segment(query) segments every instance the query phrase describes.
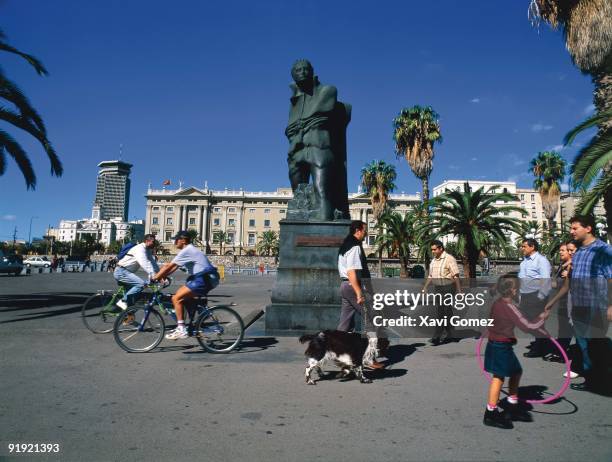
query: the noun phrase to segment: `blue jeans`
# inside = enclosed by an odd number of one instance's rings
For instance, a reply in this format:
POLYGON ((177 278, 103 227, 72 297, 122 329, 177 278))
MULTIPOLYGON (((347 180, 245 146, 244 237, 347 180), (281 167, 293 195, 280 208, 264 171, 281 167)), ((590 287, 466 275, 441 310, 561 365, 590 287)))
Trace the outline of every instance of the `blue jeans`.
POLYGON ((576 342, 580 349, 582 354, 583 370, 584 373, 588 373, 591 369, 591 363, 590 358, 588 352, 588 339, 582 336, 576 335, 576 342))
POLYGON ((131 304, 129 300, 133 301, 135 297, 144 290, 145 281, 143 280, 134 273, 131 272, 124 268, 117 266, 115 270, 113 275, 115 279, 119 282, 130 286, 130 288, 123 296, 122 300, 128 304, 131 304))

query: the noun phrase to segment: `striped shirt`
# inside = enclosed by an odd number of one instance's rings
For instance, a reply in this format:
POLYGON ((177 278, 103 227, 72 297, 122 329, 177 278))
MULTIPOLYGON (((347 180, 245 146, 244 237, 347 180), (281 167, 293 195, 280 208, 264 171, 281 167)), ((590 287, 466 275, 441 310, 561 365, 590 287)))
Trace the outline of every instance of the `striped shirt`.
POLYGON ((459 275, 459 269, 455 258, 451 255, 443 251, 439 258, 434 258, 430 264, 429 276, 427 277, 434 279, 434 285, 438 286, 451 284, 453 278, 459 275))
POLYGON ((572 257, 572 267, 570 287, 573 306, 605 309, 608 305, 608 280, 612 279, 612 247, 597 238, 595 241, 588 245, 580 247, 572 257))

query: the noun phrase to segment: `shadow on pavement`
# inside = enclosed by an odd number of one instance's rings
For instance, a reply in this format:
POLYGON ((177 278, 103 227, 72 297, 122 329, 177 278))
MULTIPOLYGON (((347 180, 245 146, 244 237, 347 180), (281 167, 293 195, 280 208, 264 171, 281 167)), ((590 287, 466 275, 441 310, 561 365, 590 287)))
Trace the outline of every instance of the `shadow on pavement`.
POLYGON ((61 293, 52 293, 32 294, 26 295, 22 294, 16 295, 4 295, 0 296, 0 312, 7 312, 27 309, 50 308, 48 307, 67 305, 77 303, 82 303, 93 293, 89 292, 65 292, 61 293))
POLYGON ((32 310, 70 305, 61 309, 55 309, 42 312, 18 314, 16 318, 0 321, 0 324, 11 323, 45 318, 81 312, 82 304, 91 294, 90 292, 68 292, 57 294, 6 295, 0 296, 0 313, 8 313, 17 311, 32 310))
POLYGON ((407 357, 411 355, 416 352, 418 347, 427 345, 423 343, 414 343, 409 345, 392 345, 387 349, 385 357, 387 358, 386 364, 389 366, 398 363, 402 361, 407 357))
MULTIPOLYGON (((395 378, 403 376, 407 374, 407 369, 382 369, 378 370, 364 370, 365 376, 375 381, 383 380, 389 378, 395 378)), ((347 377, 343 377, 341 371, 326 371, 319 379, 318 381, 328 381, 337 380, 341 382, 347 382, 357 380, 353 374, 347 377)))
MULTIPOLYGON (((227 354, 231 355, 249 353, 251 353, 266 350, 279 342, 275 337, 255 337, 253 338, 244 338, 239 348, 227 354)), ((204 353, 211 354, 202 349, 197 350, 199 351, 186 351, 185 354, 199 354, 204 353)))

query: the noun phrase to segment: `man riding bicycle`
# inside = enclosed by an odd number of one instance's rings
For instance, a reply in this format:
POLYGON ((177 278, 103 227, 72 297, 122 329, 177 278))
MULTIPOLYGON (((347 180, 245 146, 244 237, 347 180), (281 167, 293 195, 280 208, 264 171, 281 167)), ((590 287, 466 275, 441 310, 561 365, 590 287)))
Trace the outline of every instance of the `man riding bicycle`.
POLYGON ((189 275, 185 285, 179 288, 172 298, 177 320, 177 328, 165 336, 166 339, 173 340, 187 338, 188 334, 185 327, 184 306, 188 301, 198 297, 204 296, 211 290, 219 284, 219 276, 217 270, 210 262, 204 253, 191 244, 191 238, 188 232, 180 230, 174 238, 175 244, 180 251, 172 261, 165 264, 151 280, 162 280, 181 267, 185 267, 189 275))
POLYGON ((155 235, 151 234, 144 235, 144 242, 136 245, 129 250, 117 263, 113 275, 117 282, 131 286, 129 290, 124 294, 123 298, 115 304, 123 310, 126 310, 133 302, 138 294, 144 290, 146 282, 134 273, 140 268, 149 275, 149 279, 160 270, 151 252, 156 242, 155 235))

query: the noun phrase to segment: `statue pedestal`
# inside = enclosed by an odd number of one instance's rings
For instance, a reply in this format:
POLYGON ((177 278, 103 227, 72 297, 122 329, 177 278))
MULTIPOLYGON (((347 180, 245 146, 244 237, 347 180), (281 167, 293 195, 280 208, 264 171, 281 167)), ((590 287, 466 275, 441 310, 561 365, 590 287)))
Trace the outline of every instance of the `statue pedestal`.
POLYGON ((276 282, 272 290, 271 304, 266 307, 265 324, 267 330, 304 330, 313 331, 336 328, 339 320, 341 301, 339 288, 340 280, 337 269, 338 249, 348 233, 350 220, 342 220, 325 222, 290 220, 280 220, 280 237, 279 264, 276 282))

